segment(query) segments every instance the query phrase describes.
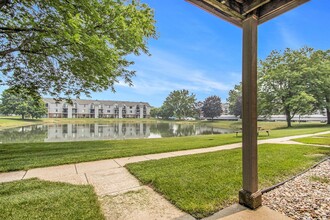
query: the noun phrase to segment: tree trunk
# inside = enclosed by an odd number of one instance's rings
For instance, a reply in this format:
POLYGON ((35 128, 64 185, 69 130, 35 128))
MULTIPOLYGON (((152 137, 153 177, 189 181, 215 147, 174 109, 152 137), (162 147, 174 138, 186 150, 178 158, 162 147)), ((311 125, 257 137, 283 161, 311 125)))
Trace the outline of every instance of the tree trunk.
POLYGON ((291 122, 291 117, 290 112, 286 107, 285 110, 287 124, 287 127, 292 127, 291 122))
POLYGON ((22 120, 26 119, 25 118, 25 115, 23 113, 22 115, 22 120))
POLYGON ((330 98, 328 95, 326 98, 326 102, 327 106, 326 104, 327 108, 326 106, 327 120, 327 124, 330 124, 330 108, 329 110, 330 102, 330 98))

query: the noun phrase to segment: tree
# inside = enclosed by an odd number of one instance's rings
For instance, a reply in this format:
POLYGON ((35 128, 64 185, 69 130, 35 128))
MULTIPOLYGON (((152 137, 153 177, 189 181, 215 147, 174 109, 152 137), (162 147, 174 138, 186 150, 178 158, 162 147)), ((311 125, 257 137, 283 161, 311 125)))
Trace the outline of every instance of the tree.
POLYGON ((285 114, 288 127, 291 127, 291 119, 297 114, 309 114, 313 112, 316 99, 311 94, 307 93, 309 75, 311 71, 307 71, 310 56, 312 52, 312 49, 306 47, 296 50, 286 49, 282 54, 277 51, 272 51, 268 57, 264 61, 260 61, 258 76, 259 76, 259 114, 264 115, 269 115, 283 113, 285 114))
POLYGON ((149 54, 146 44, 149 38, 156 38, 155 23, 153 12, 147 5, 134 0, 46 0, 42 1, 32 0, 28 1, 10 0, 0 0, 0 71, 2 75, 2 84, 10 87, 23 86, 33 93, 37 92, 51 95, 55 97, 72 96, 78 97, 82 93, 88 95, 92 91, 99 91, 110 89, 114 90, 114 84, 122 79, 131 86, 133 77, 136 73, 128 67, 134 63, 127 58, 129 54, 139 55, 143 53, 149 54))
POLYGON ((233 113, 236 117, 240 116, 238 117, 242 118, 242 96, 238 96, 236 99, 236 100, 233 106, 232 107, 232 115, 233 113))
POLYGON ((220 116, 222 112, 221 100, 219 96, 214 95, 214 96, 207 97, 203 103, 202 112, 203 110, 204 117, 210 117, 213 121, 214 117, 216 117, 220 116))
POLYGON ((152 108, 151 108, 150 112, 150 116, 154 118, 158 118, 160 115, 160 113, 161 109, 159 108, 154 107, 152 108))
POLYGON ((230 90, 229 93, 227 100, 227 101, 229 104, 229 112, 237 117, 238 116, 242 117, 242 83, 239 84, 234 86, 234 89, 230 90))
POLYGON ((317 50, 312 53, 308 67, 309 74, 308 93, 312 94, 316 99, 315 108, 321 110, 321 111, 326 110, 327 118, 327 123, 330 124, 330 50, 325 51, 317 50))
POLYGON ((162 108, 162 116, 166 118, 172 117, 173 116, 179 119, 185 118, 186 117, 190 117, 194 116, 196 112, 195 109, 195 105, 196 99, 194 94, 190 94, 188 90, 182 89, 184 90, 175 90, 170 93, 164 102, 161 108, 162 108))
POLYGON ((196 114, 196 118, 199 118, 200 119, 204 117, 203 110, 203 102, 201 101, 199 101, 195 103, 196 114))
POLYGON ((23 120, 26 116, 30 116, 33 118, 41 118, 41 117, 46 115, 47 113, 47 109, 45 106, 45 104, 40 96, 35 95, 33 96, 29 95, 29 92, 25 90, 21 89, 19 93, 18 94, 17 90, 8 89, 3 91, 1 99, 0 109, 0 113, 7 115, 12 114, 21 115, 23 120))

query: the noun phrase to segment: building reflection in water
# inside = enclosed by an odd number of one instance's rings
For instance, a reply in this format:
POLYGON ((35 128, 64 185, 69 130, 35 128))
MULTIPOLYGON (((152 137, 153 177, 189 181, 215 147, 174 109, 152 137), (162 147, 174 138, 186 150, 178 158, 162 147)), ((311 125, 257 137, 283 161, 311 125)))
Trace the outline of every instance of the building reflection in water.
POLYGON ((98 124, 62 124, 48 125, 48 136, 45 140, 45 142, 70 141, 99 140, 112 140, 133 139, 148 138, 150 135, 150 125, 143 123, 130 124, 122 123, 115 123, 113 124, 104 124, 106 125, 98 124))

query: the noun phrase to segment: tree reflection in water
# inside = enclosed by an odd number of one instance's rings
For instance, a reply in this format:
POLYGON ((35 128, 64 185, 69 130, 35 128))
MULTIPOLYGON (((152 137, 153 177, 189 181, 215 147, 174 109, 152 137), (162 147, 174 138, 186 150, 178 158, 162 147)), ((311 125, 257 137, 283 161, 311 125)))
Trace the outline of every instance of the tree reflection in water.
POLYGON ((5 130, 0 131, 0 142, 3 143, 21 143, 30 142, 28 143, 37 142, 44 142, 44 141, 47 137, 47 126, 45 125, 34 125, 30 126, 27 126, 21 127, 5 130))

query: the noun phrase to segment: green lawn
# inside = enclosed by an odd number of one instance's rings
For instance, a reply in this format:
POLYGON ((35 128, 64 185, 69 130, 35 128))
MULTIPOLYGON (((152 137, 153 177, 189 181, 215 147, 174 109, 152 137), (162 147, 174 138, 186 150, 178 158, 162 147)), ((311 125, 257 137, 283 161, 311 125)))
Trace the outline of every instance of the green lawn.
MULTIPOLYGON (((241 136, 236 137, 235 134, 223 134, 219 135, 210 135, 183 137, 178 137, 154 139, 140 139, 122 140, 100 141, 70 142, 42 143, 24 143, 0 144, 0 172, 19 170, 26 170, 32 168, 81 162, 132 156, 192 149, 209 147, 241 142, 241 136)), ((303 127, 272 130, 269 137, 265 134, 261 133, 258 139, 263 139, 288 136, 300 134, 307 134, 330 130, 330 126, 322 125, 312 126, 303 127)))
MULTIPOLYGON (((157 191, 161 193, 169 200, 178 207, 183 210, 198 218, 207 216, 237 201, 238 193, 241 187, 241 149, 233 149, 210 153, 157 160, 125 165, 142 183, 150 185, 157 191)), ((326 156, 330 156, 330 148, 315 147, 299 145, 287 145, 265 144, 259 147, 259 175, 260 189, 265 188, 284 180, 293 175, 309 167, 326 156)))
POLYGON ((8 220, 37 219, 57 220, 62 219, 79 220, 88 219, 99 220, 104 219, 99 203, 92 187, 86 185, 80 186, 62 183, 58 183, 36 180, 38 179, 30 179, 7 183, 0 183, 0 219, 8 220))
POLYGON ((330 147, 330 134, 325 134, 321 135, 310 137, 295 139, 293 140, 296 141, 307 144, 311 144, 324 145, 329 145, 330 147))
POLYGON ((241 138, 231 134, 226 134, 222 135, 211 135, 188 137, 167 138, 155 139, 137 139, 123 140, 101 141, 69 142, 43 143, 27 143, 5 144, 0 144, 0 172, 19 170, 26 170, 31 168, 48 166, 97 160, 123 157, 165 152, 190 149, 201 148, 240 142, 241 138))

